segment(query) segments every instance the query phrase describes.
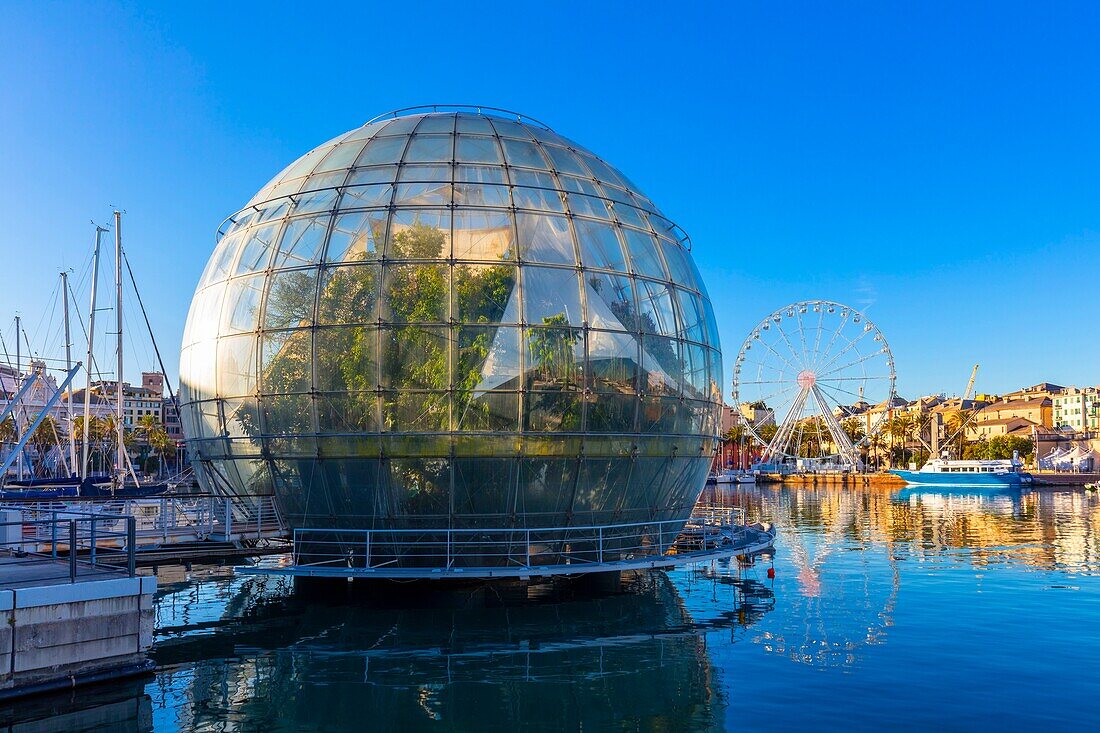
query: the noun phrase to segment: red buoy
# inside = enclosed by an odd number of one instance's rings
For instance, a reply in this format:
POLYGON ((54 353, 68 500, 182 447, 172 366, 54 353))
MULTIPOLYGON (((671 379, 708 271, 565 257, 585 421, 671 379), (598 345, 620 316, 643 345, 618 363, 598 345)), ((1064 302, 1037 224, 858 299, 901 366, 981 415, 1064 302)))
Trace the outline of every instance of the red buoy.
POLYGON ((767 571, 767 577, 770 579, 774 579, 775 575, 775 571, 774 567, 770 567, 767 571))

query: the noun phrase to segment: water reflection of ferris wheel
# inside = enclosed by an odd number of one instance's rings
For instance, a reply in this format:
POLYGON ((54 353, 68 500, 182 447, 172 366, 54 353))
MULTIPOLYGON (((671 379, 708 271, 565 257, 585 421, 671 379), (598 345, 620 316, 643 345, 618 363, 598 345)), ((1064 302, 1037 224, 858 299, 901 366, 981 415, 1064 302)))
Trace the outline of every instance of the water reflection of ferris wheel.
MULTIPOLYGON (((866 494, 838 489, 796 488, 766 488, 740 485, 735 488, 709 487, 704 498, 713 504, 744 507, 748 520, 765 519, 779 526, 777 553, 783 560, 778 571, 781 577, 788 560, 795 572, 797 592, 785 593, 779 588, 775 591, 787 613, 768 615, 771 624, 785 618, 790 620, 774 630, 758 630, 756 639, 767 651, 789 657, 792 661, 815 666, 846 666, 854 663, 860 650, 884 642, 893 617, 900 585, 900 572, 888 538, 875 536, 864 501, 866 494), (844 546, 853 532, 860 535, 864 545, 860 553, 846 552, 844 546), (873 571, 872 563, 885 562, 889 565, 888 582, 876 584, 873 579, 884 575, 873 571), (859 565, 845 577, 841 569, 858 557, 859 565)), ((877 500, 889 505, 889 495, 871 494, 872 505, 877 500)))

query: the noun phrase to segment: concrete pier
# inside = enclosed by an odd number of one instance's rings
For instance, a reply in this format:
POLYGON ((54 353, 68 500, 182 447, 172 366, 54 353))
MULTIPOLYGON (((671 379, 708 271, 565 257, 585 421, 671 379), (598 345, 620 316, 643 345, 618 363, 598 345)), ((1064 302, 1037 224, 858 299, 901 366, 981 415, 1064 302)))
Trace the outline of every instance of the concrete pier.
MULTIPOLYGON (((154 577, 137 577, 133 569, 133 543, 122 552, 127 559, 122 568, 101 562, 109 551, 98 542, 117 540, 96 524, 103 518, 55 514, 49 519, 27 520, 19 511, 0 512, 0 699, 56 690, 143 672, 149 668, 145 654, 152 644, 154 577), (28 551, 27 546, 37 547, 37 534, 55 538, 48 553, 28 551)), ((126 535, 133 536, 131 519, 126 535)))
POLYGON ((0 617, 4 622, 0 627, 0 698, 45 691, 142 672, 147 669, 145 654, 152 642, 153 620, 152 601, 157 579, 150 577, 91 579, 70 583, 50 584, 39 581, 29 586, 12 585, 8 577, 9 564, 0 562, 0 617))

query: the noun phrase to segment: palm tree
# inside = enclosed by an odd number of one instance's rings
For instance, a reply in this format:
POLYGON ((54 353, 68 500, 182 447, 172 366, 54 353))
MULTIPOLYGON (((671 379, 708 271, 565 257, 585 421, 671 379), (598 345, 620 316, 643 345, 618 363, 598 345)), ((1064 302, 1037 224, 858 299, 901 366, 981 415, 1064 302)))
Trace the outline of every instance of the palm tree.
MULTIPOLYGON (((915 420, 911 414, 907 412, 900 412, 891 419, 887 425, 887 430, 895 444, 900 444, 903 458, 908 453, 907 444, 911 437, 916 426, 915 420)), ((893 455, 891 455, 891 464, 893 464, 893 455)))
POLYGON ((962 458, 968 443, 966 437, 966 427, 973 415, 973 411, 959 407, 954 410, 947 415, 946 422, 949 434, 948 441, 948 448, 953 447, 949 444, 953 438, 957 439, 956 446, 956 458, 962 458))

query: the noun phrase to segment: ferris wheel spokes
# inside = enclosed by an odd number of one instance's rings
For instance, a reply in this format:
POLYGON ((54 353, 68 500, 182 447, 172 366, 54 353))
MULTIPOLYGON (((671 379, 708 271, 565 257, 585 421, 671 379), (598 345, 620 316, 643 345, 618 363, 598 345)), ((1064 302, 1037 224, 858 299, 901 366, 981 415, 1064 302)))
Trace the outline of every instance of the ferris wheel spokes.
POLYGON ((733 395, 739 404, 738 413, 750 434, 764 447, 761 463, 782 464, 794 459, 809 459, 826 468, 837 463, 855 470, 861 468, 860 449, 880 427, 886 415, 880 410, 872 412, 871 406, 888 402, 893 395, 895 375, 892 355, 880 331, 857 310, 829 301, 805 301, 773 312, 750 333, 735 361, 733 395), (854 440, 841 426, 841 417, 865 413, 867 417, 863 436, 854 440), (869 335, 882 345, 866 353, 862 347, 869 335), (805 315, 811 312, 818 314, 816 320, 805 315), (773 433, 766 430, 768 425, 775 425, 773 433), (746 358, 754 348, 752 360, 746 358))

